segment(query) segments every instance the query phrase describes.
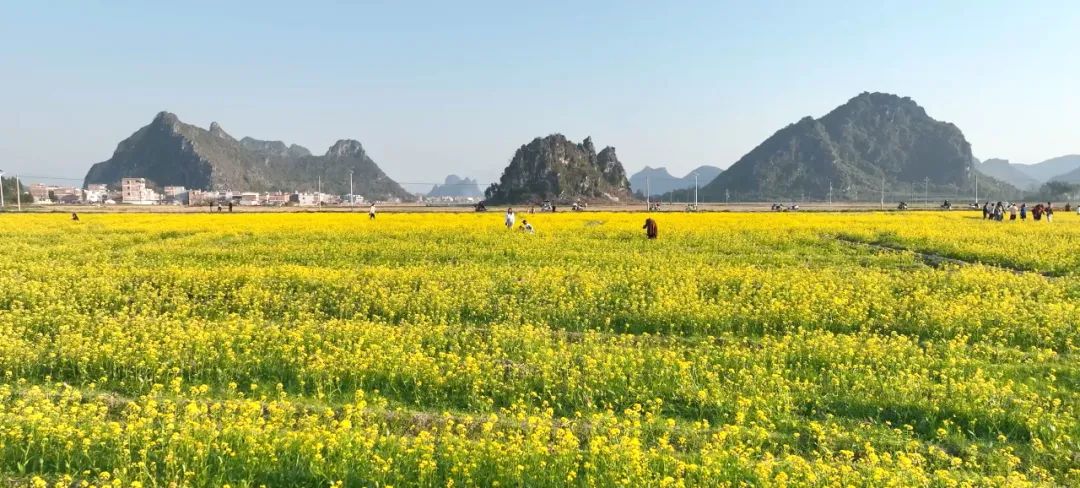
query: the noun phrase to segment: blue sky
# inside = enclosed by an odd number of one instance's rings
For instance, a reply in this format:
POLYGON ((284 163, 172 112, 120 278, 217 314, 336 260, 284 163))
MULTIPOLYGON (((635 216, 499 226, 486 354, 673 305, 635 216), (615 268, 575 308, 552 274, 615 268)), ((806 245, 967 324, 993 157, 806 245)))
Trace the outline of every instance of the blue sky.
POLYGON ((117 143, 166 109, 203 128, 215 120, 233 135, 297 142, 320 154, 338 138, 358 138, 384 170, 399 181, 437 182, 450 172, 492 182, 521 143, 558 131, 577 141, 591 135, 598 146, 613 145, 631 173, 645 166, 667 166, 677 176, 705 162, 726 167, 781 127, 806 115, 819 116, 863 91, 884 91, 912 97, 934 117, 958 124, 980 158, 999 157, 1029 163, 1080 151, 1080 2, 816 2, 799 5, 794 2, 291 2, 4 2, 0 19, 0 170, 81 179, 90 164, 109 158, 117 143))

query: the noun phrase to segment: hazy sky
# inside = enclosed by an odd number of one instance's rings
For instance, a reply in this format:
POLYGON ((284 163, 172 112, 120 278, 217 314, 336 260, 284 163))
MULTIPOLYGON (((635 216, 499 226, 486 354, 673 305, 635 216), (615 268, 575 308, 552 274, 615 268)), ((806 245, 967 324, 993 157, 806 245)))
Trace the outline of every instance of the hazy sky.
POLYGON ((0 168, 9 173, 81 178, 91 164, 109 158, 117 143, 166 109, 203 128, 215 120, 233 135, 297 142, 320 154, 338 138, 358 138, 388 175, 403 182, 437 182, 450 172, 493 181, 518 147, 535 137, 560 132, 577 142, 590 134, 598 147, 613 145, 630 173, 646 165, 667 167, 677 176, 704 162, 726 167, 780 128, 806 115, 819 116, 863 91, 885 91, 912 97, 934 117, 956 123, 972 143, 976 155, 1030 163, 1080 150, 1080 2, 871 2, 667 2, 303 2, 281 5, 271 2, 4 2, 0 2, 0 168))

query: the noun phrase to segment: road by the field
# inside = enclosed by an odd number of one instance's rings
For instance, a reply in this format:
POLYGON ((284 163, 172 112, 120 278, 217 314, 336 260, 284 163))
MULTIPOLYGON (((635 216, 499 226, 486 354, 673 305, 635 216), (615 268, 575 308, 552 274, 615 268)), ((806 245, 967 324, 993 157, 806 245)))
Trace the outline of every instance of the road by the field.
MULTIPOLYGON (((133 205, 116 204, 112 205, 23 205, 22 212, 49 213, 217 213, 216 207, 165 205, 133 205)), ((234 206, 233 213, 284 213, 341 212, 367 213, 367 205, 347 206, 334 205, 321 207, 286 206, 282 207, 256 206, 234 206)), ((888 203, 884 206, 876 202, 811 202, 800 204, 800 211, 826 212, 831 211, 895 211, 897 203, 888 203)), ((377 204, 378 212, 475 212, 472 205, 429 205, 413 203, 397 204, 377 204)), ((741 202, 737 203, 700 203, 697 211, 708 212, 771 212, 771 202, 741 202)), ((632 204, 612 205, 589 205, 587 212, 646 212, 645 202, 632 204)), ((532 209, 539 213, 539 207, 526 205, 488 206, 488 212, 502 212, 507 208, 513 208, 519 212, 527 212, 532 209)), ((660 206, 660 212, 687 212, 687 203, 666 203, 660 206)), ((908 210, 941 210, 938 202, 928 205, 916 204, 910 205, 908 210)), ((571 206, 557 206, 558 213, 572 212, 571 206)), ((953 206, 953 211, 969 210, 967 206, 953 206)), ((1 211, 12 212, 18 211, 14 206, 8 206, 1 211)), ((224 207, 221 213, 228 213, 228 208, 224 207)))

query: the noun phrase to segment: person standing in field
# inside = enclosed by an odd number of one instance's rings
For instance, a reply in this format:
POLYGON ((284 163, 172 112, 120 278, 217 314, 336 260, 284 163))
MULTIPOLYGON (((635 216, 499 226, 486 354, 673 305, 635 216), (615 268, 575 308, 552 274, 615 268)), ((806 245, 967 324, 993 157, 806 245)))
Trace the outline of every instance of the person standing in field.
POLYGON ((369 208, 369 220, 374 220, 376 217, 376 206, 374 202, 372 202, 369 208))
POLYGON ((1020 207, 1020 217, 1021 221, 1026 221, 1027 215, 1027 208, 1026 203, 1022 203, 1020 207))
POLYGON ((504 223, 508 230, 512 230, 516 219, 515 215, 512 208, 508 208, 505 217, 504 223))
POLYGON ((228 210, 230 213, 233 212, 233 202, 230 200, 228 204, 228 210))
POLYGON ((1009 218, 1010 221, 1015 221, 1017 217, 1017 207, 1014 203, 1010 203, 1009 210, 1010 217, 1009 218))
POLYGON ((1052 202, 1047 202, 1047 204, 1044 211, 1046 216, 1047 222, 1052 222, 1053 212, 1052 202))
POLYGON ((643 227, 646 231, 647 239, 656 239, 658 235, 658 228, 657 224, 655 220, 651 218, 647 218, 643 227))

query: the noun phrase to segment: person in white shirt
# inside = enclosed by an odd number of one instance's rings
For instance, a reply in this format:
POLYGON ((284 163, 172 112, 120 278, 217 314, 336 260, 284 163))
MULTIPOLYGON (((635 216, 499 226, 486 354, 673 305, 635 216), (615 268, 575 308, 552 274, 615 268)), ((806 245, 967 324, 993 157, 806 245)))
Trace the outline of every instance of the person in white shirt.
POLYGON ((526 220, 523 219, 522 224, 520 228, 521 231, 531 234, 534 233, 534 229, 532 225, 526 220))
POLYGON ((375 203, 370 204, 369 213, 369 220, 374 220, 376 217, 376 208, 375 203))
POLYGON ((516 220, 516 218, 512 208, 508 208, 505 218, 505 224, 508 229, 512 229, 516 220))

